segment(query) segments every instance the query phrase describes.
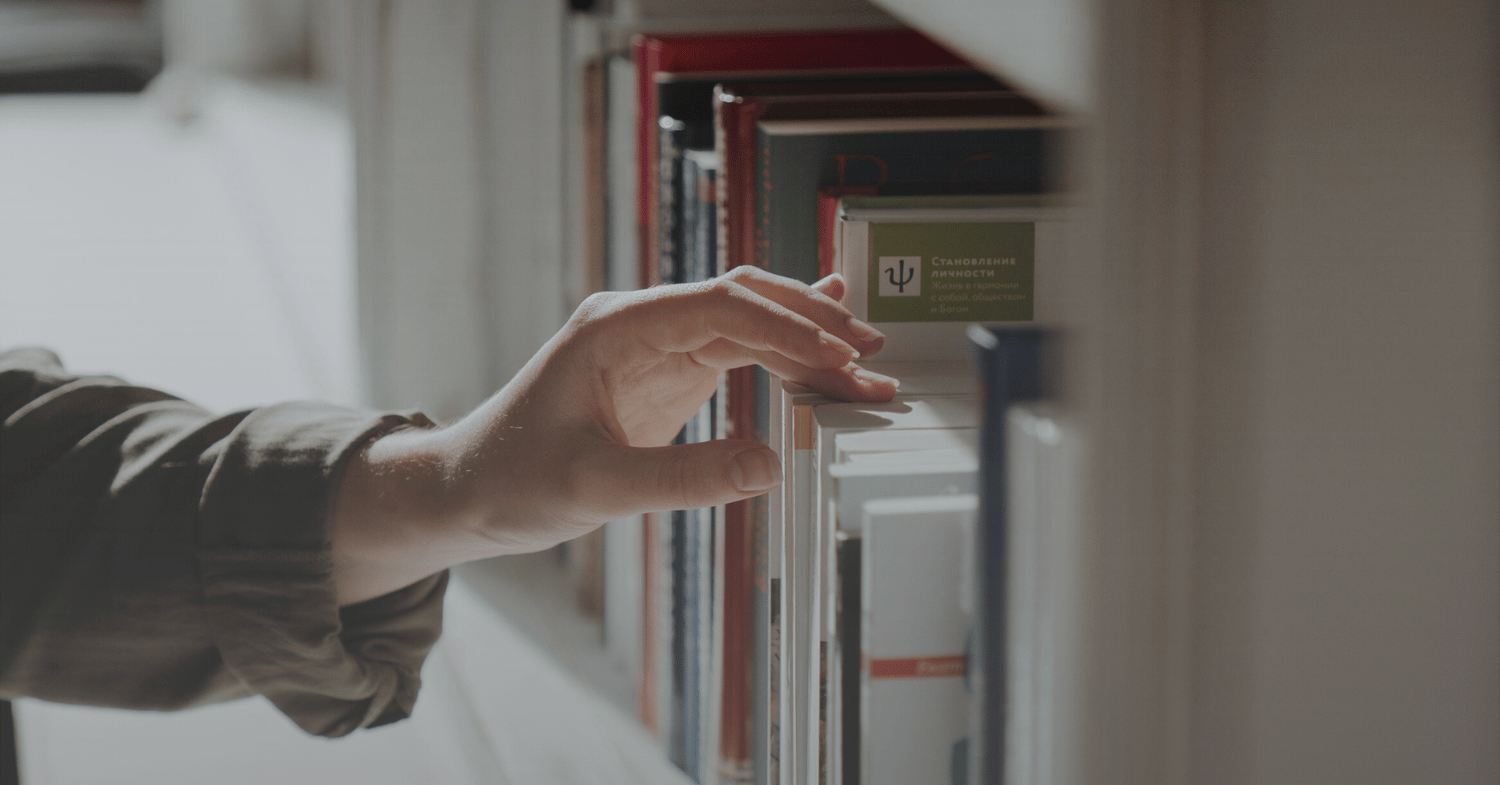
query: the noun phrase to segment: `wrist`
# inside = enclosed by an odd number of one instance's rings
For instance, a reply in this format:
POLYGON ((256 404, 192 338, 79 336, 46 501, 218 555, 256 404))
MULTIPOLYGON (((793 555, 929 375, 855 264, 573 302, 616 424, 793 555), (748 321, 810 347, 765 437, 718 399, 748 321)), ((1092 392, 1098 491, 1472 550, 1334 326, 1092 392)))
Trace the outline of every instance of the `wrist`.
POLYGON ((453 465, 450 435, 443 430, 402 429, 380 436, 349 460, 336 487, 330 529, 335 581, 341 605, 349 605, 389 593, 459 563, 494 555, 498 552, 465 524, 462 494, 455 491, 460 474, 453 465))

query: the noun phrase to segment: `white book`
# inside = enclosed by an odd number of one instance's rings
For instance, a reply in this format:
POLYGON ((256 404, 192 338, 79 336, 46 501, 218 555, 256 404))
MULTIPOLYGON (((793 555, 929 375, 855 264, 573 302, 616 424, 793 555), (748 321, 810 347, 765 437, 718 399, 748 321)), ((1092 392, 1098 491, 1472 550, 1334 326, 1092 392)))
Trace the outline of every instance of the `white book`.
POLYGON ((811 490, 816 486, 811 429, 811 405, 829 400, 792 384, 771 385, 779 400, 772 412, 775 444, 783 465, 783 481, 771 503, 768 576, 774 589, 770 637, 772 642, 771 713, 775 720, 767 742, 771 759, 768 769, 772 783, 805 783, 806 745, 798 742, 809 710, 805 679, 797 678, 812 665, 800 644, 805 635, 806 577, 797 579, 797 555, 806 547, 802 542, 808 527, 795 525, 810 517, 811 490))
MULTIPOLYGON (((839 749, 841 737, 840 702, 841 661, 837 624, 839 576, 838 570, 839 492, 832 470, 837 464, 839 438, 861 432, 896 433, 910 431, 972 429, 977 425, 977 412, 973 399, 954 395, 919 399, 903 399, 884 404, 855 404, 831 402, 807 407, 812 417, 811 435, 816 481, 808 506, 807 549, 798 555, 813 601, 808 602, 799 632, 803 635, 803 653, 813 664, 803 675, 809 697, 806 719, 807 734, 799 736, 808 746, 809 782, 827 783, 842 782, 839 749)), ((950 456, 945 475, 973 474, 976 468, 971 456, 963 466, 963 456, 950 456)), ((906 482, 895 479, 897 472, 886 473, 895 482, 906 482)), ((922 490, 933 486, 918 484, 922 490)))
MULTIPOLYGON (((818 535, 811 544, 818 563, 818 588, 831 585, 835 556, 832 544, 838 527, 836 479, 830 470, 837 462, 837 440, 843 434, 877 431, 888 433, 907 430, 976 429, 978 422, 978 412, 973 398, 957 396, 874 404, 833 403, 812 407, 815 436, 813 447, 816 453, 818 483, 811 509, 818 535)), ((820 591, 823 607, 818 615, 822 624, 819 635, 826 640, 832 636, 832 592, 820 591)))
POLYGON ((1083 585, 1083 539, 1078 520, 1079 438, 1074 427, 1044 405, 1016 405, 1008 411, 1006 426, 1009 505, 1007 548, 1007 719, 1004 742, 1005 782, 1027 785, 1077 781, 1076 765, 1082 746, 1078 730, 1082 653, 1082 613, 1079 587, 1083 585))
POLYGON ((956 391, 973 387, 967 383, 953 386, 948 394, 925 398, 903 397, 885 404, 854 404, 837 402, 788 383, 778 386, 778 405, 772 413, 774 441, 783 461, 784 481, 772 503, 770 575, 780 581, 779 621, 771 635, 778 640, 772 679, 778 690, 775 699, 778 720, 772 740, 772 756, 778 775, 772 781, 799 785, 837 779, 837 724, 829 721, 837 700, 836 598, 836 495, 828 469, 837 459, 837 438, 870 430, 895 431, 974 429, 978 419, 972 397, 956 391), (827 692, 831 678, 835 694, 827 692))
MULTIPOLYGON (((851 676, 858 679, 860 658, 858 603, 864 503, 875 499, 970 494, 975 490, 978 466, 973 429, 885 430, 838 434, 834 439, 836 458, 845 458, 827 469, 835 489, 828 509, 835 517, 837 566, 829 595, 836 616, 830 618, 831 644, 828 661, 829 713, 825 733, 827 748, 843 752, 847 735, 853 742, 859 740, 858 689, 843 691, 851 676), (879 460, 857 460, 876 456, 879 460), (847 449, 852 441, 856 451, 847 449), (921 446, 928 449, 901 449, 921 446), (966 440, 956 434, 969 434, 966 440)), ((831 783, 848 781, 842 770, 849 756, 830 756, 831 783)))
POLYGON ((836 461, 840 463, 859 463, 885 460, 887 456, 899 456, 903 453, 922 451, 940 451, 962 449, 978 454, 978 434, 976 429, 934 429, 930 430, 879 431, 842 434, 835 439, 836 461))
POLYGON ((972 586, 973 536, 978 500, 974 494, 871 500, 863 508, 861 646, 861 747, 860 782, 864 785, 950 784, 959 781, 968 765, 969 695, 965 681, 967 640, 972 622, 972 586))
POLYGON ((895 453, 882 453, 879 461, 837 463, 829 467, 829 473, 835 485, 834 504, 836 530, 857 533, 862 525, 862 507, 865 501, 881 498, 952 495, 976 492, 978 457, 972 449, 921 450, 895 453))

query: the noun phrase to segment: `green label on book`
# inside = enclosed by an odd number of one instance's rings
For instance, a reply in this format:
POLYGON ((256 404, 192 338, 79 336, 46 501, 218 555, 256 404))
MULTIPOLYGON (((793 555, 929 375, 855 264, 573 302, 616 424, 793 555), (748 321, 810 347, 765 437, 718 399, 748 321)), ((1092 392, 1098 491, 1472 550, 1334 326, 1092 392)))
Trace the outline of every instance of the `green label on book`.
POLYGON ((868 297, 870 322, 1020 321, 1033 319, 1034 287, 1035 225, 1029 222, 978 223, 929 222, 925 223, 870 223, 868 297))

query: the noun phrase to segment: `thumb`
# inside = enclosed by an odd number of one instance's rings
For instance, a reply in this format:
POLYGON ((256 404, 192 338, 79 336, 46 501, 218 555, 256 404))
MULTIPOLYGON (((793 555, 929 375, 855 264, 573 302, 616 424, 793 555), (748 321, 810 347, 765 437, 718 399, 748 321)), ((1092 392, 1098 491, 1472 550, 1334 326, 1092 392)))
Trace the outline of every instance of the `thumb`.
POLYGON ((780 464, 773 450, 758 442, 749 440, 718 440, 709 442, 646 448, 613 445, 594 454, 593 465, 586 474, 590 479, 589 496, 607 517, 621 517, 643 512, 706 507, 758 496, 781 483, 780 464))

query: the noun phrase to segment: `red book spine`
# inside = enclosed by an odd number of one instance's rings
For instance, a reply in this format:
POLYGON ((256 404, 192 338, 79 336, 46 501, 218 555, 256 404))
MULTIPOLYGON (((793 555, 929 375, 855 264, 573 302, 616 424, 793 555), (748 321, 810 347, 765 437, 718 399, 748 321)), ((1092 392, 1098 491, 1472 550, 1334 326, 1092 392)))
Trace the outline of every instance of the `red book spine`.
POLYGON ((674 73, 803 72, 809 71, 878 73, 889 70, 911 71, 968 68, 969 64, 929 38, 908 29, 882 29, 876 30, 808 31, 665 35, 656 36, 651 39, 660 43, 655 62, 659 70, 674 73))
POLYGON ((756 264, 756 199, 757 180, 755 134, 760 104, 746 103, 734 97, 720 94, 722 98, 716 102, 716 132, 720 132, 723 187, 721 193, 724 207, 725 231, 724 246, 727 252, 723 267, 727 270, 745 264, 756 264))
MULTIPOLYGON (((751 769, 754 617, 754 532, 749 501, 726 505, 725 528, 723 633, 720 759, 724 772, 747 772, 751 769)), ((747 124, 752 133, 749 143, 742 142, 745 126, 741 103, 719 100, 723 93, 715 94, 716 145, 722 157, 718 192, 721 219, 721 269, 726 270, 752 262, 750 225, 754 215, 755 163, 752 117, 747 124)), ((742 368, 728 371, 726 409, 728 438, 754 439, 754 380, 752 368, 742 368)))

